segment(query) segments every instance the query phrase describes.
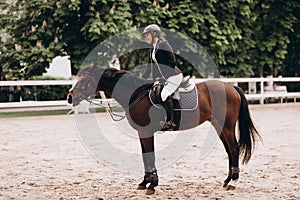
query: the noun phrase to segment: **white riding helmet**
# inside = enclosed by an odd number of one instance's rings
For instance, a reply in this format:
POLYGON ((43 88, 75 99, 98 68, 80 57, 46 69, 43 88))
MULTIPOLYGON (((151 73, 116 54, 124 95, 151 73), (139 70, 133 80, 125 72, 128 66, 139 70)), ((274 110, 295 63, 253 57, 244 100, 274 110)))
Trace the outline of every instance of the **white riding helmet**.
POLYGON ((155 24, 151 24, 151 25, 146 26, 143 32, 143 34, 149 33, 150 32, 153 36, 153 33, 156 33, 156 36, 159 36, 161 34, 161 30, 159 26, 155 24))

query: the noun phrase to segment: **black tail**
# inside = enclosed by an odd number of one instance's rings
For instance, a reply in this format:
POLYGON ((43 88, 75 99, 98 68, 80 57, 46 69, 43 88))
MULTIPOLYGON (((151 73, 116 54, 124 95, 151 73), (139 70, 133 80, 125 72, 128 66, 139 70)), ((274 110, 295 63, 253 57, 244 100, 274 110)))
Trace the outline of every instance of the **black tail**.
POLYGON ((240 154, 244 156, 243 160, 243 164, 247 164, 250 159, 255 145, 255 140, 256 142, 257 138, 261 139, 261 137, 254 125, 250 116, 247 99, 246 98, 242 89, 238 87, 235 86, 235 88, 239 94, 241 98, 241 102, 239 116, 239 128, 240 136, 239 140, 240 154))

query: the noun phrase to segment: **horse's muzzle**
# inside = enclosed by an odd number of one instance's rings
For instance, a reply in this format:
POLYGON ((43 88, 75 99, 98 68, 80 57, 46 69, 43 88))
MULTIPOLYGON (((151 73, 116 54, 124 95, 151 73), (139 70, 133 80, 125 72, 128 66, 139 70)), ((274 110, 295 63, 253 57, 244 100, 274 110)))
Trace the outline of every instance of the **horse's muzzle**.
POLYGON ((68 103, 74 105, 72 106, 76 106, 79 105, 82 100, 80 100, 82 99, 77 96, 69 95, 68 95, 67 99, 68 103))
POLYGON ((72 104, 73 100, 72 102, 72 97, 73 96, 69 95, 67 97, 67 102, 70 104, 72 104))
POLYGON ((73 100, 73 96, 72 91, 69 91, 69 92, 67 96, 67 102, 70 104, 72 104, 73 100))

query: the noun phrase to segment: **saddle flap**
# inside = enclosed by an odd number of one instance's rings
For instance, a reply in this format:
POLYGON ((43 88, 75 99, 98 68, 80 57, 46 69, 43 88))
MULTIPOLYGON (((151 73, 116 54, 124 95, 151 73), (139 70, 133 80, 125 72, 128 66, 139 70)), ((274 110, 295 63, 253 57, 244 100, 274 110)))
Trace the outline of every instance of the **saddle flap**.
MULTIPOLYGON (((179 100, 173 99, 174 106, 174 110, 177 111, 189 111, 194 110, 197 108, 198 104, 198 94, 194 83, 190 81, 190 85, 186 88, 183 88, 184 92, 179 92, 179 100)), ((158 84, 152 87, 149 92, 149 98, 152 104, 156 107, 160 109, 164 108, 163 107, 163 103, 162 100, 160 96, 160 93, 163 87, 162 85, 158 84)))
POLYGON ((156 107, 161 109, 162 107, 162 101, 161 96, 160 94, 163 86, 160 84, 154 84, 152 88, 149 91, 149 98, 151 103, 156 107))

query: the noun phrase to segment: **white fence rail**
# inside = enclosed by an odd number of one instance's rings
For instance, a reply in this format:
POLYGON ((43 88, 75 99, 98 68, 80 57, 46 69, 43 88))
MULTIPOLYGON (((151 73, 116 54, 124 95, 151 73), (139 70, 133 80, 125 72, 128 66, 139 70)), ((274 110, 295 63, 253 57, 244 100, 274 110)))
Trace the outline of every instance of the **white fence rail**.
MULTIPOLYGON (((238 85, 238 83, 248 83, 248 87, 249 87, 250 83, 255 83, 253 87, 256 87, 256 83, 260 83, 259 93, 246 93, 246 96, 247 100, 259 100, 260 104, 264 104, 265 100, 269 98, 275 98, 280 99, 281 103, 282 103, 284 99, 293 99, 295 103, 298 97, 299 99, 300 97, 300 92, 288 92, 285 86, 284 87, 278 86, 276 88, 276 84, 281 85, 280 84, 280 83, 285 82, 285 83, 290 82, 299 82, 300 84, 300 77, 287 77, 283 78, 227 78, 217 79, 215 80, 220 80, 224 82, 230 83, 234 85, 238 85), (275 81, 276 83, 275 85, 274 83, 275 81)), ((212 80, 210 79, 195 79, 195 83, 202 82, 208 80, 212 80)), ((258 87, 253 90, 258 91, 258 87)), ((247 90, 250 91, 250 88, 247 90)))
MULTIPOLYGON (((21 108, 38 107, 42 107, 63 106, 67 106, 67 104, 66 100, 50 100, 48 101, 31 101, 11 102, 0 102, 0 109, 13 108, 21 108)), ((23 86, 39 86, 48 85, 46 86, 53 85, 70 85, 70 87, 77 81, 73 80, 27 80, 21 81, 0 81, 0 87, 23 86)))
POLYGON ((51 85, 72 85, 77 81, 73 80, 26 80, 22 81, 0 81, 0 87, 3 86, 34 86, 51 85))
MULTIPOLYGON (((289 78, 231 78, 215 79, 236 85, 240 83, 248 83, 253 83, 256 88, 256 83, 260 83, 260 88, 253 89, 260 92, 258 93, 250 93, 252 94, 247 93, 245 97, 249 100, 259 100, 262 105, 266 99, 271 98, 276 98, 281 100, 282 103, 284 99, 294 99, 295 102, 300 96, 300 92, 288 92, 285 87, 285 90, 276 90, 276 87, 271 87, 271 89, 266 90, 265 86, 271 83, 292 82, 300 82, 300 78, 293 77, 289 78)), ((12 86, 31 86, 54 85, 70 85, 70 88, 76 81, 74 80, 32 80, 28 81, 0 81, 0 87, 5 86, 7 87, 12 86)), ((7 108, 33 107, 48 106, 66 106, 67 102, 64 100, 60 101, 34 101, 12 102, 0 102, 0 109, 7 108)), ((195 83, 202 82, 208 80, 212 79, 194 79, 195 83)))

